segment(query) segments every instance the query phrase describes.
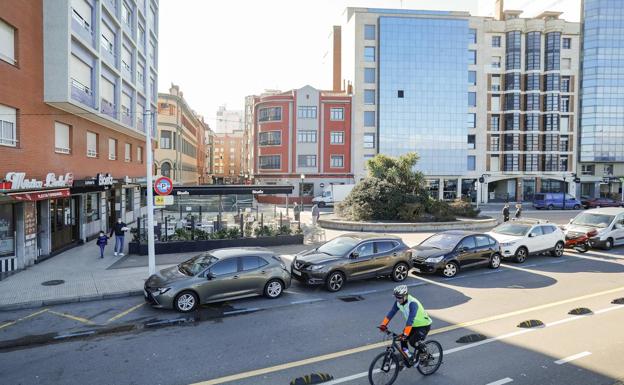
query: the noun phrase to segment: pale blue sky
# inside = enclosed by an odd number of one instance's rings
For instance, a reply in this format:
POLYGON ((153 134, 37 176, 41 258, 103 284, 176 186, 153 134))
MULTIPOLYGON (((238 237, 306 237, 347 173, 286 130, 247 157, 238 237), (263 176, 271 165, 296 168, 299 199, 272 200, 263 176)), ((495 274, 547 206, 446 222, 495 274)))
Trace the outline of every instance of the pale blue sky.
MULTIPOLYGON (((494 0, 201 0, 160 0, 159 63, 159 92, 167 92, 172 82, 179 85, 191 107, 204 116, 209 124, 214 128, 217 107, 224 103, 231 109, 243 109, 245 95, 259 93, 268 88, 287 90, 309 84, 318 88, 327 89, 331 87, 330 56, 323 58, 330 47, 329 35, 332 25, 344 23, 343 11, 347 6, 419 9, 454 10, 469 11, 472 15, 492 16, 494 0)), ((565 12, 563 17, 571 21, 578 21, 580 0, 505 0, 505 9, 523 9, 526 17, 534 16, 545 9, 565 12)))

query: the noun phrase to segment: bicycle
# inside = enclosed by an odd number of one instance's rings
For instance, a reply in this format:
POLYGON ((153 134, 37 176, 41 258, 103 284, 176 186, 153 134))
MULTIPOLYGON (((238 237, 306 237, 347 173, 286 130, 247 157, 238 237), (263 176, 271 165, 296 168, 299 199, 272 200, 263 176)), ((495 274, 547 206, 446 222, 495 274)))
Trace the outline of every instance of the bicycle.
POLYGON ((408 357, 402 349, 399 343, 399 335, 388 330, 383 331, 387 336, 391 336, 393 342, 387 347, 385 352, 381 353, 374 358, 369 368, 368 375, 370 385, 392 385, 396 380, 399 373, 404 367, 409 368, 416 366, 418 370, 422 375, 427 376, 434 374, 439 368, 442 363, 443 355, 443 350, 441 344, 433 340, 429 340, 425 342, 419 341, 419 345, 415 351, 413 357, 408 357), (376 367, 378 363, 380 364, 378 368, 376 367))

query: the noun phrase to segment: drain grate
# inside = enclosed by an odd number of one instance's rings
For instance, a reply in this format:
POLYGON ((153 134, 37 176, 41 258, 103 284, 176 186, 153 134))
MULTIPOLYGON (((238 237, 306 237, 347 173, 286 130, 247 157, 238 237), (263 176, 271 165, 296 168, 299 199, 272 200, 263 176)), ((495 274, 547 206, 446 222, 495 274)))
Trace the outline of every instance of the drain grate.
POLYGON ((541 321, 532 319, 534 320, 530 320, 524 321, 517 325, 517 327, 522 328, 531 328, 543 326, 545 324, 541 321))
POLYGON ((54 286, 63 284, 66 282, 63 280, 51 280, 43 282, 42 281, 41 285, 46 286, 54 286))
POLYGON ((590 309, 581 307, 580 308, 576 308, 571 310, 568 314, 573 315, 582 315, 591 314, 592 312, 590 309))
POLYGON ((485 335, 479 334, 469 334, 471 335, 467 335, 460 338, 455 342, 459 343, 471 343, 485 340, 487 338, 485 335))
POLYGON ((359 296, 347 296, 339 297, 339 299, 345 302, 355 302, 364 300, 364 297, 357 295, 359 296))

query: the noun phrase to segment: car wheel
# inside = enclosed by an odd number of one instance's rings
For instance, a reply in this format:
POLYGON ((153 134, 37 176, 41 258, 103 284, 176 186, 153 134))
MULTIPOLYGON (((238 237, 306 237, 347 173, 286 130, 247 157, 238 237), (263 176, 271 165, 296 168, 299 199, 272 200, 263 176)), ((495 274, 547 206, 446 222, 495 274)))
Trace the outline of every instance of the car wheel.
POLYGON ((174 305, 175 309, 179 312, 186 313, 195 310, 199 303, 198 296, 194 292, 190 291, 183 291, 176 296, 174 301, 174 305))
POLYGON ((611 238, 609 238, 605 241, 604 246, 604 250, 608 250, 612 249, 613 245, 613 239, 611 238))
POLYGON ((405 280, 407 278, 409 271, 409 266, 405 263, 401 262, 396 265, 395 266, 393 270, 392 277, 393 281, 397 282, 401 282, 405 280))
POLYGON ((442 271, 442 275, 447 278, 451 278, 458 274, 459 268, 458 264, 454 262, 450 262, 446 263, 442 271))
POLYGON ((528 255, 528 251, 525 247, 521 247, 516 251, 515 256, 515 260, 517 263, 521 263, 525 262, 528 255))
POLYGON ((339 291, 343 287, 345 280, 345 278, 343 274, 339 272, 332 272, 328 277, 326 281, 326 286, 327 290, 331 292, 335 292, 339 291))
POLYGON ((324 208, 326 204, 324 203, 326 202, 322 202, 322 201, 318 203, 318 207, 320 208, 324 208))
POLYGON ((564 251, 564 243, 560 241, 559 240, 552 251, 551 250, 551 255, 554 257, 560 257, 563 255, 564 251))
POLYGON ((283 294, 284 285, 280 280, 276 279, 271 279, 273 280, 268 281, 266 285, 265 284, 264 293, 265 297, 269 298, 270 299, 274 299, 279 297, 283 294))
POLYGON ((497 253, 496 253, 492 255, 490 259, 489 266, 492 269, 497 269, 500 267, 501 261, 501 256, 497 253))
POLYGON ((580 210, 581 206, 577 204, 573 206, 573 209, 576 210, 580 210))
POLYGON ((548 210, 553 210, 554 208, 555 207, 551 204, 550 204, 547 206, 548 210))

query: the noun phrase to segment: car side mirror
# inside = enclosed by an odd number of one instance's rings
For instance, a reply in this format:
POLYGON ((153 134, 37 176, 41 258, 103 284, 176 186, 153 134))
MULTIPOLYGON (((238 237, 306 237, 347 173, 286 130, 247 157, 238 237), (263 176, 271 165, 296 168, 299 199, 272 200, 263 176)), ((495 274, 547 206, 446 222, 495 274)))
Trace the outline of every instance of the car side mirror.
POLYGON ((534 233, 530 233, 529 235, 529 239, 530 238, 536 237, 536 234, 534 233))
POLYGON ((464 246, 461 247, 457 250, 461 253, 464 253, 468 251, 468 247, 464 246))
POLYGON ((357 259, 359 257, 359 253, 354 251, 354 252, 351 253, 350 258, 353 259, 357 259))
POLYGON ((211 272, 207 272, 206 274, 206 278, 207 280, 211 280, 215 278, 215 275, 211 272))

